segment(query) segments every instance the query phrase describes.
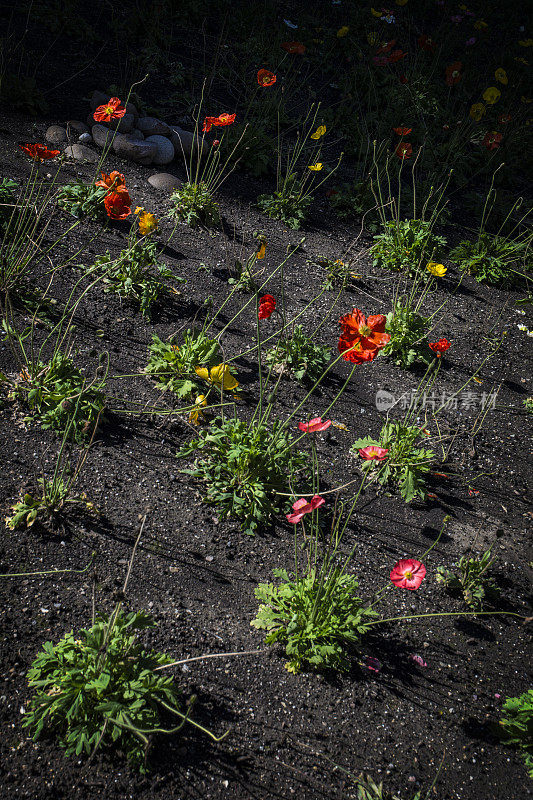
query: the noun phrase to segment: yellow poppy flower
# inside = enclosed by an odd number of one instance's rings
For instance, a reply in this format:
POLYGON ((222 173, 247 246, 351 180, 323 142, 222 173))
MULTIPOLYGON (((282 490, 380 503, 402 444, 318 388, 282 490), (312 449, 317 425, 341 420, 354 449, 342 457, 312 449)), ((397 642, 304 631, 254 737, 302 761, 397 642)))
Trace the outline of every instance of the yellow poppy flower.
POLYGON ((137 206, 134 212, 136 214, 138 214, 144 211, 144 207, 137 206))
POLYGON ((483 94, 483 98, 485 102, 491 105, 497 102, 501 96, 501 92, 495 87, 488 87, 483 94))
POLYGON ((230 368, 227 364, 223 363, 213 367, 209 370, 204 367, 196 367, 195 371, 198 376, 212 384, 223 388, 223 390, 229 390, 231 391, 237 388, 239 384, 230 371, 230 368))
POLYGON ((529 65, 530 62, 525 59, 526 58, 520 57, 515 57, 514 60, 518 62, 522 63, 525 65, 529 65))
POLYGON ((434 262, 429 262, 427 265, 428 272, 435 277, 444 277, 448 269, 442 264, 434 262))
POLYGON ((528 104, 532 102, 533 100, 533 98, 526 98, 525 96, 521 96, 521 102, 525 104, 528 104))
POLYGON ((407 4, 408 0, 395 0, 397 6, 403 6, 407 4))
POLYGON ((154 214, 148 212, 142 211, 139 216, 138 220, 139 228, 141 235, 148 235, 157 229, 158 221, 154 214))
POLYGON ((349 26, 345 25, 338 29, 337 34, 337 38, 343 38, 348 34, 349 30, 349 26))
POLYGON ((525 40, 520 40, 519 39, 518 44, 523 47, 529 47, 533 46, 533 38, 529 38, 525 40))
POLYGON ((317 162, 317 163, 313 165, 309 165, 308 168, 309 169, 312 171, 318 171, 322 170, 323 166, 324 165, 320 162, 317 162))
POLYGON ((473 104, 470 109, 469 115, 473 120, 478 121, 482 118, 485 113, 486 109, 483 103, 479 102, 473 104))
POLYGON ((475 28, 479 30, 486 29, 488 28, 488 24, 483 20, 477 20, 474 24, 474 28, 475 28))
POLYGON ((203 415, 201 409, 207 405, 207 401, 204 395, 197 395, 195 402, 195 408, 190 412, 189 417, 189 422, 195 425, 199 425, 199 420, 203 418, 203 415))
POLYGON ((378 44, 379 40, 379 35, 375 32, 369 32, 367 35, 367 41, 370 46, 374 46, 378 44))
POLYGON ((508 79, 506 71, 502 68, 498 68, 495 72, 495 77, 497 81, 505 85, 507 85, 508 81, 508 79))
POLYGON ((381 11, 377 11, 373 8, 371 8, 371 13, 373 16, 378 18, 382 16, 383 12, 381 11))
POLYGON ((324 125, 320 125, 314 133, 310 135, 311 140, 312 139, 317 140, 323 136, 326 132, 326 126, 324 125))
POLYGON ((256 253, 256 257, 258 260, 262 260, 265 256, 266 250, 266 242, 262 241, 264 242, 261 242, 259 248, 256 253))

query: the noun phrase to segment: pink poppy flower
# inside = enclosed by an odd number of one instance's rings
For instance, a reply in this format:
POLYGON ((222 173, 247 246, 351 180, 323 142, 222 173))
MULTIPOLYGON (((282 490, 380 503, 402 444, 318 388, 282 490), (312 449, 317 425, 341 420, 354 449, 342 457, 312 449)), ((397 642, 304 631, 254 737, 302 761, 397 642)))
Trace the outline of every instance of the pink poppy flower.
POLYGON ((328 420, 322 421, 322 417, 317 417, 310 420, 307 423, 301 422, 298 424, 298 428, 302 431, 307 433, 311 433, 323 431, 327 429, 332 424, 332 420, 328 420))
POLYGON ((376 657, 365 656, 363 661, 360 665, 366 668, 370 671, 378 673, 381 671, 382 665, 380 661, 376 657))
POLYGON ((416 663, 418 666, 423 667, 427 667, 427 664, 420 655, 416 654, 410 654, 409 659, 416 663))
POLYGON ((386 459, 388 453, 388 449, 382 448, 378 446, 374 445, 370 445, 365 448, 359 449, 359 454, 363 459, 368 460, 372 460, 381 461, 386 459))
POLYGON ((402 559, 396 563, 390 574, 390 578, 396 587, 412 590, 418 589, 422 582, 426 574, 426 568, 422 563, 414 559, 402 559))
POLYGON ((301 498, 292 505, 293 513, 286 515, 287 520, 292 524, 297 524, 307 514, 318 508, 324 504, 325 500, 318 495, 314 495, 309 502, 305 498, 301 498))

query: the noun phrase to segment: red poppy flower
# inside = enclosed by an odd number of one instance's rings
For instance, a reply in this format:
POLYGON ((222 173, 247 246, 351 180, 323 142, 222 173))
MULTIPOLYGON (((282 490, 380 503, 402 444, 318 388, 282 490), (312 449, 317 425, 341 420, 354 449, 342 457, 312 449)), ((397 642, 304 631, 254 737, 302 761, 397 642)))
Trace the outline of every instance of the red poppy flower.
POLYGON ((411 144, 407 142, 402 142, 398 144, 395 150, 395 153, 399 159, 407 159, 411 157, 413 149, 411 144))
POLYGON ((508 124, 512 119, 511 115, 507 114, 501 114, 498 118, 498 122, 501 124, 508 124))
POLYGON ((428 343, 430 348, 435 354, 437 358, 440 358, 443 352, 447 351, 451 345, 449 341, 445 338, 441 338, 436 342, 428 343))
POLYGON ((218 117, 207 116, 204 120, 202 132, 209 132, 212 126, 218 127, 222 127, 227 126, 231 124, 235 121, 236 114, 221 113, 218 117))
POLYGON ((422 563, 414 559, 402 559, 396 563, 390 574, 390 578, 395 586, 411 590, 415 590, 419 588, 426 574, 426 568, 422 563))
POLYGON ((457 61, 446 67, 445 74, 445 81, 448 86, 452 86, 457 84, 461 79, 461 70, 463 66, 460 61, 457 61))
POLYGON ((258 311, 258 315, 259 319, 267 319, 271 316, 274 311, 276 307, 276 300, 271 294, 267 294, 260 298, 258 311))
POLYGON ((257 80, 259 85, 263 87, 267 87, 271 86, 275 84, 277 79, 276 75, 270 71, 266 69, 260 69, 257 74, 257 80))
POLYGON ((370 315, 367 320, 359 309, 354 308, 351 314, 347 314, 340 318, 342 329, 338 345, 339 352, 343 354, 343 359, 357 364, 373 360, 380 349, 390 341, 390 335, 385 332, 386 317, 382 315, 370 315))
POLYGON ((408 82, 408 80, 406 76, 405 75, 401 75, 399 78, 399 82, 402 84, 407 84, 408 82))
POLYGON ((389 61, 389 57, 387 56, 373 56, 373 61, 376 65, 380 66, 384 66, 388 65, 389 61))
POLYGON ((501 133, 494 131, 490 132, 487 132, 482 142, 483 145, 489 150, 494 150, 498 148, 503 137, 501 133))
POLYGON ((365 460, 373 460, 380 461, 385 460, 389 451, 386 449, 375 445, 371 445, 364 448, 358 450, 360 456, 365 460))
POLYGON ((126 113, 126 109, 122 104, 120 99, 116 97, 111 97, 107 103, 97 107, 92 117, 98 122, 108 122, 112 119, 118 119, 123 117, 126 113))
POLYGON ((393 130, 397 135, 402 136, 402 137, 407 135, 412 132, 412 128, 402 127, 398 127, 393 129, 393 130))
POLYGON ((114 169, 109 175, 103 172, 101 173, 102 177, 101 179, 95 182, 95 186, 108 189, 113 189, 116 191, 126 191, 125 182, 125 176, 114 169))
POLYGON ((418 39, 418 43, 419 47, 427 52, 434 52, 436 45, 432 38, 426 34, 422 34, 418 39))
POLYGON ((401 50, 402 49, 398 49, 393 51, 392 52, 388 57, 388 62, 391 63, 396 63, 401 60, 407 56, 407 53, 401 50))
POLYGON ((310 420, 307 423, 301 422, 298 424, 298 428, 302 431, 307 433, 311 433, 323 431, 327 429, 332 424, 332 420, 327 420, 323 421, 321 417, 317 417, 310 420))
POLYGON ((314 495, 309 502, 305 498, 301 498, 292 505, 293 513, 285 515, 288 521, 293 524, 300 522, 304 515, 311 512, 325 503, 324 499, 318 495, 314 495))
POLYGON ((104 199, 104 205, 109 218, 115 220, 125 220, 131 213, 131 200, 128 192, 126 190, 110 192, 104 199))
POLYGON ((294 41, 292 42, 285 42, 281 44, 282 49, 284 49, 287 53, 294 54, 302 55, 306 52, 306 47, 300 42, 294 41))
POLYGON ((50 150, 44 145, 37 143, 33 144, 25 144, 19 145, 22 151, 35 160, 38 161, 50 160, 60 154, 60 150, 50 150))
POLYGON ((380 55, 384 53, 389 53, 398 40, 394 39, 390 41, 382 43, 376 52, 376 55, 380 55))

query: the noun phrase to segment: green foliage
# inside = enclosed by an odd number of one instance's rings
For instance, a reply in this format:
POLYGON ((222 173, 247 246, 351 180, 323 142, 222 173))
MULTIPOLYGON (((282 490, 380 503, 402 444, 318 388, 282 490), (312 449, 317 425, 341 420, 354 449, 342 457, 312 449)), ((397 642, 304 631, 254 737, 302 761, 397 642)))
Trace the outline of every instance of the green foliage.
POLYGON ((326 272, 326 276, 322 287, 329 292, 339 286, 345 286, 352 275, 349 265, 338 259, 334 260, 324 257, 320 257, 314 260, 308 260, 308 263, 317 265, 323 268, 326 272))
POLYGON ((86 496, 70 497, 70 481, 57 476, 51 480, 39 479, 39 487, 40 495, 36 496, 27 493, 11 507, 13 515, 5 518, 6 526, 12 530, 31 527, 38 518, 48 520, 61 511, 66 503, 83 503, 89 510, 93 510, 94 506, 86 500, 86 496))
POLYGON ((525 408, 525 410, 529 413, 533 413, 533 397, 530 397, 523 400, 523 404, 525 408))
POLYGON ((466 272, 474 277, 476 281, 496 285, 502 284, 506 285, 515 284, 523 272, 520 271, 520 261, 523 260, 522 271, 529 271, 530 267, 525 261, 528 250, 528 241, 509 240, 499 236, 493 236, 485 232, 480 234, 479 238, 475 241, 463 240, 450 254, 450 260, 456 263, 461 271, 466 272))
POLYGON ((502 729, 503 743, 518 747, 525 760, 529 776, 533 778, 533 689, 530 689, 519 697, 508 698, 503 705, 503 715, 499 722, 502 729))
POLYGON ((18 183, 13 180, 6 178, 0 179, 0 233, 3 233, 7 227, 14 210, 14 205, 16 202, 16 193, 19 187, 18 183))
POLYGON ((167 295, 171 292, 173 287, 168 281, 184 283, 184 279, 178 277, 164 264, 159 261, 159 251, 156 243, 144 238, 134 242, 131 246, 121 252, 117 259, 112 259, 108 252, 95 260, 96 273, 104 275, 103 281, 105 285, 104 291, 114 293, 138 304, 143 315, 150 318, 152 305, 157 302, 162 295, 167 295), (154 275, 151 268, 157 270, 154 275))
POLYGON ((295 478, 297 472, 308 476, 309 455, 292 449, 292 436, 284 430, 279 419, 269 426, 259 423, 246 423, 237 419, 224 420, 217 418, 210 423, 209 427, 199 432, 198 438, 185 445, 178 453, 178 457, 186 457, 199 450, 200 455, 192 467, 181 471, 201 480, 206 486, 205 502, 215 505, 221 518, 234 517, 242 521, 241 529, 248 534, 254 534, 260 525, 268 525, 273 514, 279 512, 278 491, 286 491, 290 480, 295 478))
POLYGON ((14 395, 25 402, 31 412, 29 419, 36 418, 43 428, 64 432, 69 426, 69 438, 81 441, 91 437, 105 407, 105 397, 102 391, 105 385, 105 379, 101 379, 97 385, 88 383, 81 371, 75 367, 70 356, 57 351, 48 363, 37 361, 24 368, 14 390, 14 395))
POLYGON ((255 591, 255 596, 261 603, 257 616, 251 623, 253 627, 267 631, 266 644, 282 643, 289 658, 286 668, 295 674, 305 668, 347 670, 350 664, 346 648, 357 644, 362 636, 368 629, 370 618, 378 616, 377 612, 365 606, 356 594, 358 584, 354 576, 342 574, 337 570, 332 570, 324 580, 319 580, 313 570, 304 577, 290 577, 285 569, 275 569, 273 575, 283 581, 278 587, 271 584, 260 584, 255 591))
POLYGON ((425 262, 442 260, 442 251, 446 244, 446 238, 434 234, 430 223, 419 218, 409 220, 393 220, 385 223, 385 230, 374 237, 375 243, 371 249, 374 265, 380 265, 394 271, 401 271, 413 276, 421 266, 425 262))
POLYGON ((200 386, 197 382, 195 368, 201 366, 213 366, 221 362, 219 341, 211 339, 202 331, 188 329, 183 337, 182 345, 175 344, 177 336, 172 336, 168 341, 164 342, 154 333, 152 337, 152 343, 149 348, 150 354, 146 372, 154 377, 157 387, 161 389, 174 392, 179 399, 190 398, 200 391, 200 386))
POLYGON ((104 203, 103 202, 108 192, 107 188, 97 187, 93 184, 86 184, 81 181, 75 183, 66 185, 60 188, 56 197, 59 206, 73 216, 79 219, 86 217, 90 219, 105 219, 106 215, 104 203))
POLYGON ((425 484, 425 477, 430 469, 434 454, 433 450, 417 447, 416 443, 420 436, 420 428, 403 424, 402 422, 389 420, 382 428, 378 440, 368 437, 358 440, 352 445, 351 449, 353 453, 370 445, 375 445, 389 450, 386 461, 366 460, 361 464, 361 469, 368 474, 377 473, 377 481, 383 485, 389 484, 398 489, 403 499, 408 503, 416 498, 425 499, 427 495, 425 484))
POLYGON ((353 184, 343 183, 330 198, 331 205, 335 210, 338 216, 344 220, 353 220, 354 217, 366 215, 364 220, 366 229, 373 233, 377 233, 379 226, 379 216, 377 210, 373 210, 376 204, 368 179, 366 180, 356 180, 353 184))
POLYGON ((263 121, 251 120, 244 131, 236 126, 229 126, 225 131, 220 144, 221 152, 223 158, 231 157, 232 161, 242 170, 257 178, 267 174, 273 172, 276 161, 276 139, 268 134, 263 121))
POLYGON ((173 205, 169 212, 171 216, 180 221, 185 222, 192 227, 196 227, 200 225, 210 228, 220 227, 221 221, 220 217, 219 206, 214 200, 210 190, 206 183, 200 181, 199 183, 187 182, 179 189, 172 193, 170 200, 173 205))
POLYGON ((417 362, 429 364, 433 357, 426 338, 430 321, 413 310, 408 301, 403 305, 400 299, 395 305, 394 310, 387 314, 386 332, 392 337, 382 351, 383 355, 391 357, 397 365, 407 369, 417 362))
POLYGON ((273 365, 273 370, 285 376, 292 376, 297 380, 315 382, 321 377, 331 359, 331 352, 328 347, 315 343, 312 339, 305 336, 302 326, 296 325, 293 330, 292 335, 288 337, 280 338, 275 348, 270 349, 266 356, 267 363, 273 365))
POLYGON ((451 569, 441 566, 437 568, 437 581, 441 583, 452 592, 459 592, 467 606, 472 608, 480 609, 487 594, 496 595, 500 592, 491 578, 486 577, 485 573, 494 562, 496 558, 491 558, 490 548, 478 558, 468 558, 467 555, 462 556, 458 562, 453 564, 451 569))
POLYGON ((49 111, 49 106, 40 90, 34 77, 27 75, 17 75, 13 73, 5 73, 0 76, 0 102, 15 111, 33 116, 45 114, 49 111))
POLYGON ((145 772, 149 735, 172 732, 162 729, 162 710, 173 712, 182 718, 177 730, 185 723, 187 717, 177 710, 179 695, 172 678, 155 669, 172 661, 166 654, 144 650, 137 637, 137 632, 155 626, 150 615, 141 611, 100 618, 90 629, 81 629, 76 638, 71 630, 56 644, 45 642, 28 672, 29 687, 37 689, 23 723, 36 741, 45 731, 57 734, 67 756, 90 754, 98 747, 102 749, 119 748, 141 772, 145 772))
POLYGON ((299 229, 304 221, 310 204, 312 199, 311 195, 302 196, 297 186, 293 190, 292 182, 280 191, 275 191, 274 194, 268 194, 260 195, 257 199, 258 208, 270 218, 280 220, 293 229, 299 229))

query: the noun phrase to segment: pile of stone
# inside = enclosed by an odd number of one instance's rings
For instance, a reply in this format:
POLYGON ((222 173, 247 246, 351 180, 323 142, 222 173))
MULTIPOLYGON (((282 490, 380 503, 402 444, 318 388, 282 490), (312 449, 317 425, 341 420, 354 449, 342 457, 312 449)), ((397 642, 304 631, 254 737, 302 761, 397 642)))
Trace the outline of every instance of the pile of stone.
MULTIPOLYGON (((165 165, 180 157, 188 159, 195 144, 195 134, 151 116, 140 116, 134 103, 127 103, 125 115, 121 119, 112 120, 108 123, 95 123, 93 114, 97 107, 108 102, 110 96, 96 90, 90 98, 91 112, 86 120, 88 124, 75 120, 70 120, 64 125, 54 125, 48 128, 46 135, 47 142, 56 145, 66 144, 65 154, 78 160, 98 161, 98 154, 87 145, 93 143, 98 148, 110 147, 117 156, 145 165, 165 165)), ((201 140, 196 137, 196 147, 201 146, 201 140)))

